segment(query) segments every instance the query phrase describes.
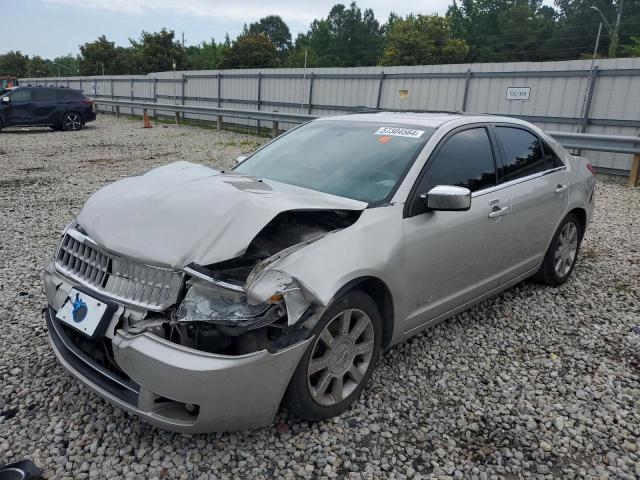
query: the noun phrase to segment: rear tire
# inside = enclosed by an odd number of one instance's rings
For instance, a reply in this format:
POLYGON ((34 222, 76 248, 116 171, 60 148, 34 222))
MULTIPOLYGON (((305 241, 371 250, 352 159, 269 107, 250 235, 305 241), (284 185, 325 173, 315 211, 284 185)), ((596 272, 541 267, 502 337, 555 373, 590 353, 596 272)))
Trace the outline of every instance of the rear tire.
POLYGON ((314 338, 296 368, 286 393, 286 402, 291 412, 297 416, 306 420, 317 421, 339 415, 349 408, 358 397, 368 382, 377 363, 381 351, 382 318, 373 299, 357 289, 347 293, 330 305, 316 325, 314 338))
POLYGON ((563 220, 556 231, 539 271, 535 274, 534 279, 540 283, 551 286, 558 286, 566 282, 571 275, 575 266, 583 233, 581 224, 576 215, 570 212, 563 220))
POLYGON ((76 131, 81 130, 83 125, 82 118, 79 113, 75 112, 68 112, 63 115, 62 120, 62 129, 65 131, 76 131))

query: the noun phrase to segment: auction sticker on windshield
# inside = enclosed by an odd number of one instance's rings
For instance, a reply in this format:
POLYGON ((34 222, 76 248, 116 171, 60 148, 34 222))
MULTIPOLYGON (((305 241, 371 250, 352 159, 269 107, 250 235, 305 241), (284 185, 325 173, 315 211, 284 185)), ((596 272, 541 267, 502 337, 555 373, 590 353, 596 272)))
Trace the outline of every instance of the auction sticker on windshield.
POLYGON ((419 138, 424 134, 424 130, 411 129, 399 127, 380 127, 375 133, 375 135, 394 136, 400 137, 419 138))

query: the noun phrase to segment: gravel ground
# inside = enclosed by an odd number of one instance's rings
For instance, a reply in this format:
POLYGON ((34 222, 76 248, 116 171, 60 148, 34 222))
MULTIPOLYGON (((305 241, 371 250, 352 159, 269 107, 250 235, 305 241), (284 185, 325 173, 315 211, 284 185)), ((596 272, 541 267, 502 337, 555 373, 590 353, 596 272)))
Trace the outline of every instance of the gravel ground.
POLYGON ((252 150, 265 139, 185 126, 142 130, 139 123, 104 116, 80 133, 12 130, 0 133, 0 326, 0 464, 30 457, 46 472, 47 478, 370 478, 375 477, 398 478, 640 478, 640 191, 604 182, 598 185, 595 220, 588 230, 574 275, 563 287, 552 289, 526 282, 388 351, 357 405, 339 418, 314 424, 302 422, 282 411, 273 427, 251 432, 187 436, 160 431, 111 406, 78 384, 57 362, 48 343, 42 314, 41 269, 51 254, 59 231, 75 216, 88 195, 109 181, 180 159, 227 167, 235 156, 252 150))

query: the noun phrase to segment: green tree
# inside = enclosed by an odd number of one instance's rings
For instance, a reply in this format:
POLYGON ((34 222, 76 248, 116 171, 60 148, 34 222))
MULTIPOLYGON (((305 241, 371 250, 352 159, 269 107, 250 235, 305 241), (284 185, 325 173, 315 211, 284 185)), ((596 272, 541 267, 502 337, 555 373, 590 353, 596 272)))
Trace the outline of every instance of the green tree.
POLYGON ((6 76, 25 77, 29 75, 28 65, 29 63, 29 57, 23 54, 19 51, 10 51, 0 56, 0 76, 6 76))
POLYGON ((33 77, 47 77, 49 74, 49 69, 48 62, 39 56, 34 56, 29 59, 28 66, 28 70, 33 77))
MULTIPOLYGON (((470 47, 469 60, 490 62, 532 60, 544 60, 553 58, 553 50, 548 43, 557 28, 557 14, 553 8, 542 5, 542 0, 461 0, 459 3, 455 0, 448 10, 447 15, 451 22, 454 35, 464 39, 470 47)), ((565 45, 565 49, 571 48, 565 45)))
POLYGON ((186 48, 186 64, 188 69, 193 70, 217 69, 219 66, 223 56, 229 47, 224 44, 216 44, 215 40, 213 39, 209 42, 204 41, 200 44, 195 46, 190 46, 186 48))
POLYGON ((81 57, 79 64, 80 75, 101 75, 103 70, 107 73, 112 74, 116 73, 114 67, 117 62, 118 51, 115 46, 115 43, 108 40, 103 34, 95 41, 86 43, 80 46, 81 57))
POLYGON ((143 31, 139 40, 130 39, 131 47, 138 56, 139 68, 141 73, 145 73, 172 70, 175 61, 177 71, 185 69, 187 56, 184 47, 174 39, 175 36, 174 31, 163 28, 160 32, 151 33, 143 31))
POLYGON ((261 68, 276 67, 278 64, 278 60, 276 48, 272 41, 265 34, 251 34, 247 33, 238 37, 232 44, 230 48, 225 52, 220 64, 220 68, 261 68))
POLYGON ((388 29, 386 45, 382 60, 382 65, 418 65, 448 63, 463 62, 470 48, 464 40, 452 36, 451 23, 449 19, 435 15, 430 16, 420 15, 409 15, 405 18, 395 18, 388 29))
POLYGON ((291 41, 292 37, 288 26, 280 16, 274 15, 270 15, 262 18, 259 21, 251 24, 248 29, 248 33, 253 34, 264 34, 273 42, 278 52, 282 54, 284 52, 292 46, 291 41))
POLYGON ((48 72, 48 76, 52 77, 65 76, 74 76, 79 74, 79 72, 81 57, 68 54, 68 55, 56 57, 51 61, 47 61, 48 72))
POLYGON ((629 45, 625 46, 624 49, 626 55, 634 57, 640 57, 640 37, 635 37, 631 36, 630 39, 629 45))
POLYGON ((315 59, 314 66, 363 66, 376 65, 380 56, 384 40, 382 28, 376 19, 373 10, 367 9, 363 12, 353 1, 348 8, 341 4, 334 5, 326 19, 314 20, 309 31, 306 36, 309 50, 315 59))
MULTIPOLYGON (((612 26, 615 22, 619 0, 555 0, 555 4, 559 10, 559 19, 557 33, 551 41, 554 49, 560 49, 570 43, 570 48, 564 51, 565 56, 575 52, 593 53, 598 26, 602 19, 599 12, 589 7, 595 6, 602 11, 605 17, 612 26)), ((616 55, 621 56, 628 53, 627 46, 634 45, 631 37, 640 31, 640 0, 625 0, 623 14, 619 32, 619 46, 616 55)), ((600 43, 599 52, 606 55, 610 46, 611 37, 607 27, 603 25, 602 36, 600 43)))

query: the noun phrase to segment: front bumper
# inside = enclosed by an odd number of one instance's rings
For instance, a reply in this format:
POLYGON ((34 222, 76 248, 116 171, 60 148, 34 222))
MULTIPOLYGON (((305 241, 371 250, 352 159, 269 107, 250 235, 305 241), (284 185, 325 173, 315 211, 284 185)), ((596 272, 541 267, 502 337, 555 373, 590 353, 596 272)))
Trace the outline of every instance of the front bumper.
POLYGON ((149 333, 132 335, 117 329, 111 342, 115 362, 126 375, 118 375, 100 366, 75 346, 55 316, 55 312, 49 308, 46 317, 50 340, 56 356, 69 372, 91 389, 112 403, 163 429, 185 433, 197 433, 217 431, 228 431, 267 426, 272 422, 293 372, 311 339, 306 340, 272 354, 264 350, 241 356, 218 355, 186 348, 149 333), (197 413, 188 413, 185 404, 198 405, 197 413))

